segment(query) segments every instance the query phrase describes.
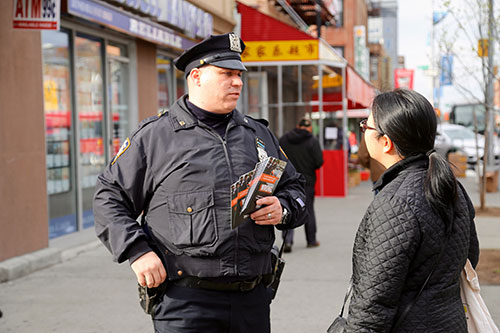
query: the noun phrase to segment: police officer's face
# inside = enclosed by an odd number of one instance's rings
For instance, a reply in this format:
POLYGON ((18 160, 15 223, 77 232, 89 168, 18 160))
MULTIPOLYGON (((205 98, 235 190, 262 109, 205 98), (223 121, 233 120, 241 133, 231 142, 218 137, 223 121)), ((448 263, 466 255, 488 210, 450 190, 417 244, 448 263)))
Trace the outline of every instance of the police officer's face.
POLYGON ((201 94, 203 95, 204 99, 205 110, 217 113, 228 113, 235 109, 242 87, 242 78, 241 80, 242 71, 222 68, 210 65, 201 68, 200 81, 201 94))

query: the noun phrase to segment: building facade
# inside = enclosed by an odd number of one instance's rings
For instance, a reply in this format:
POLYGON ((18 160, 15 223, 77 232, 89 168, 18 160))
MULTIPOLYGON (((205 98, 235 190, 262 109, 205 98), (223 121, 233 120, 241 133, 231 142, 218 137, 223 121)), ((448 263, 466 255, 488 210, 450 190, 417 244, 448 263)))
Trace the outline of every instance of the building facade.
MULTIPOLYGON (((368 11, 370 2, 366 0, 342 0, 343 5, 342 18, 337 25, 324 27, 322 29, 322 36, 330 45, 340 52, 342 56, 346 59, 351 66, 355 67, 355 27, 367 27, 368 17, 368 11)), ((366 31, 364 36, 365 40, 363 44, 367 45, 367 35, 366 31)))
POLYGON ((0 149, 1 163, 0 200, 2 207, 0 221, 0 261, 48 247, 50 239, 77 232, 93 226, 92 200, 96 178, 119 149, 123 141, 142 119, 156 114, 159 109, 166 108, 185 92, 184 76, 173 67, 173 60, 185 49, 211 34, 231 32, 235 25, 235 0, 214 0, 209 2, 198 0, 164 0, 154 7, 153 2, 137 0, 61 0, 61 22, 59 31, 44 31, 14 30, 12 26, 13 1, 0 1, 0 39, 6 46, 0 52, 0 134, 4 143, 0 149))

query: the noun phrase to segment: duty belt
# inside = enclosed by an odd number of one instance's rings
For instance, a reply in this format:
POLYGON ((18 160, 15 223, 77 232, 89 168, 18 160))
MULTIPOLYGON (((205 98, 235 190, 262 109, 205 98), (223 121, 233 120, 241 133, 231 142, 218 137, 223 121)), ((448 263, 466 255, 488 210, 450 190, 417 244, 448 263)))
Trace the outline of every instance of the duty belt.
POLYGON ((210 290, 219 291, 239 291, 244 292, 253 290, 257 286, 261 283, 269 284, 267 280, 271 277, 267 275, 260 275, 252 280, 245 281, 229 282, 221 282, 209 280, 204 279, 196 277, 187 277, 176 280, 169 281, 174 285, 188 287, 193 288, 210 290))

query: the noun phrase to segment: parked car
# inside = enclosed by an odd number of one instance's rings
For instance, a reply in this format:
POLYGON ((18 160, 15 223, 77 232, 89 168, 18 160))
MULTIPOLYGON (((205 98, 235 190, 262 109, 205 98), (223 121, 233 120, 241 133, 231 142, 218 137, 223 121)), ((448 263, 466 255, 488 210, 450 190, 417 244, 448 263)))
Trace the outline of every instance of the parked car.
MULTIPOLYGON (((477 162, 477 155, 481 159, 483 158, 485 141, 484 136, 480 134, 477 135, 477 147, 476 144, 476 136, 474 132, 464 126, 446 123, 438 124, 436 139, 435 140, 435 148, 438 153, 447 158, 449 153, 459 151, 463 152, 467 157, 467 163, 472 169, 477 162)), ((500 163, 500 146, 498 138, 494 136, 493 141, 495 158, 496 164, 500 163)))

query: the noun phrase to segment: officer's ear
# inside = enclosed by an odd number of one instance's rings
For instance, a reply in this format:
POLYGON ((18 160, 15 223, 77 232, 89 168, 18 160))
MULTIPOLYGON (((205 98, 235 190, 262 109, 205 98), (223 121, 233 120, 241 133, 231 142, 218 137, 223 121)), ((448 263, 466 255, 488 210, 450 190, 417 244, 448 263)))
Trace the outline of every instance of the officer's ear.
POLYGON ((191 78, 191 79, 195 85, 200 86, 201 80, 201 69, 199 68, 193 68, 190 73, 189 75, 191 78))

